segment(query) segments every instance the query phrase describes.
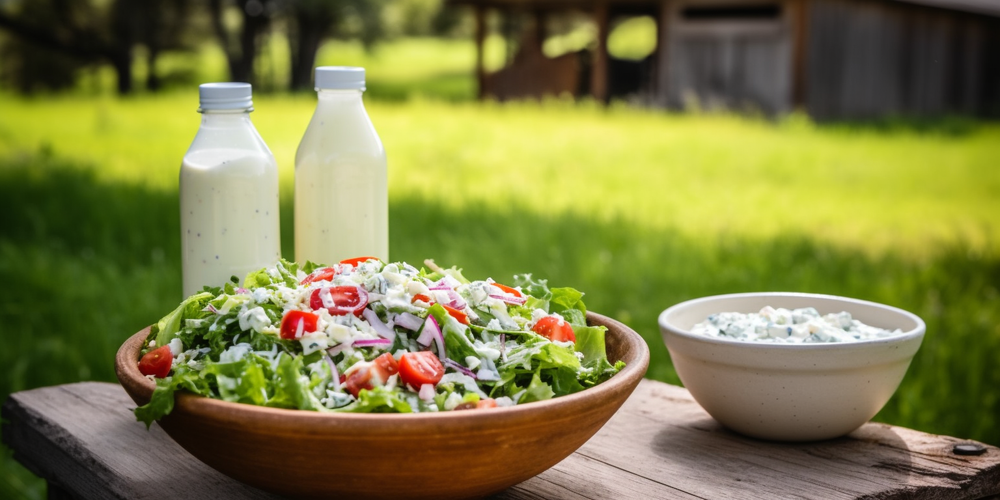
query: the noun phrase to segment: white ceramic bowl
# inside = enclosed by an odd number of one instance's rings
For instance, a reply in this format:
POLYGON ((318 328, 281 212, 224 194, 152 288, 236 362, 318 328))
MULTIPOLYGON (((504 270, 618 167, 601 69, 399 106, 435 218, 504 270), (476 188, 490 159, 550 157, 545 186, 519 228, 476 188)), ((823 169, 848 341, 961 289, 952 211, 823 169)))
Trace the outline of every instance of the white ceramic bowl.
POLYGON ((827 295, 796 293, 746 293, 707 297, 683 302, 663 311, 659 317, 660 329, 676 370, 684 385, 703 408, 724 426, 748 436, 777 441, 808 441, 835 438, 855 430, 875 415, 895 392, 923 338, 926 327, 921 318, 904 310, 872 302, 827 295), (690 333, 692 327, 714 313, 727 312, 756 313, 765 306, 790 308, 814 307, 822 314, 846 311, 865 324, 891 330, 899 329, 904 333, 888 338, 847 343, 776 344, 713 338, 690 333))

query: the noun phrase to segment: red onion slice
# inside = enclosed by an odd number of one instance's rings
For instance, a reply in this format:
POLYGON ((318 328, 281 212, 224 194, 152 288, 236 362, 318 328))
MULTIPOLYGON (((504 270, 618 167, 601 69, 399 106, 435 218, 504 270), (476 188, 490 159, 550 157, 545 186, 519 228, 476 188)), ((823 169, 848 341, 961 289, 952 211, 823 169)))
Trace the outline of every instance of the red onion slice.
POLYGON ((506 303, 519 305, 523 305, 527 299, 523 297, 517 297, 511 294, 506 294, 502 295, 498 294, 490 294, 489 297, 500 300, 506 303))
POLYGON ((335 346, 331 347, 326 350, 329 356, 334 356, 338 354, 348 347, 350 345, 346 343, 342 343, 335 346))
POLYGON ((242 294, 248 293, 250 292, 246 289, 241 287, 237 287, 239 288, 236 288, 236 292, 242 294))
POLYGON ((396 316, 394 320, 395 324, 412 331, 418 331, 423 324, 423 320, 419 317, 413 314, 405 312, 396 316))
POLYGON ((437 343, 438 356, 441 361, 447 360, 444 337, 436 320, 433 316, 428 315, 420 335, 417 339, 418 343, 424 346, 429 346, 433 340, 437 343))
POLYGON ((340 384, 340 378, 339 371, 336 366, 336 365, 328 355, 325 355, 324 358, 330 370, 333 381, 334 391, 339 392, 341 387, 340 384))
POLYGON ((505 363, 507 359, 505 352, 505 342, 506 340, 505 335, 506 334, 501 332, 500 335, 499 340, 501 357, 505 363))
POLYGON ((357 340, 352 343, 352 347, 384 347, 382 348, 390 347, 393 343, 393 341, 383 338, 378 339, 367 339, 357 340))
POLYGON ((453 290, 449 289, 448 294, 450 301, 448 305, 453 308, 460 310, 465 309, 467 304, 458 293, 453 290))
POLYGON ((472 371, 466 367, 450 359, 446 359, 444 362, 445 366, 452 368, 459 372, 464 374, 475 380, 478 379, 477 375, 472 371))
POLYGON ((428 286, 428 290, 452 290, 452 288, 448 285, 444 279, 439 281, 428 286))
POLYGON ((206 310, 216 314, 219 314, 218 310, 210 303, 202 310, 204 311, 206 310))
POLYGON ((390 340, 395 340, 395 333, 388 325, 381 321, 377 314, 374 310, 366 308, 362 314, 380 337, 390 340))

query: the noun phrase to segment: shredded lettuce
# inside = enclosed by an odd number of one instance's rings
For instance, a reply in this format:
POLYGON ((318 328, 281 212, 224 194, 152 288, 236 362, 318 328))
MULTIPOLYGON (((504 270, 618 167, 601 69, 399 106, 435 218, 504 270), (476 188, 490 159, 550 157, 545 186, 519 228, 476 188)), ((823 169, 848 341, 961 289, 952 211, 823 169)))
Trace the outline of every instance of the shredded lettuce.
POLYGON ((273 267, 248 273, 241 287, 237 278, 217 288, 208 288, 190 297, 154 325, 143 352, 179 338, 183 348, 168 377, 158 379, 150 402, 134 410, 137 418, 148 425, 172 412, 177 390, 227 401, 279 408, 332 412, 400 413, 449 410, 459 404, 477 403, 484 397, 508 397, 515 405, 576 393, 610 378, 625 365, 607 360, 604 326, 587 326, 583 293, 571 288, 549 288, 547 281, 528 274, 515 276, 514 282, 526 299, 525 304, 511 304, 489 298, 490 282, 469 282, 458 268, 416 269, 404 263, 387 264, 371 262, 337 268, 336 284, 352 283, 365 288, 369 296, 368 307, 396 334, 389 346, 377 347, 353 346, 354 339, 370 341, 378 335, 365 319, 350 314, 326 315, 318 340, 328 347, 345 344, 332 351, 305 349, 317 340, 286 340, 277 335, 284 316, 290 310, 309 310, 310 291, 333 283, 299 284, 303 276, 326 266, 307 261, 303 266, 282 260, 273 267), (437 321, 445 341, 446 373, 434 389, 433 398, 419 399, 419 387, 408 387, 397 377, 391 384, 384 380, 348 394, 340 375, 357 363, 370 363, 387 351, 397 360, 406 351, 437 350, 417 343, 421 331, 411 331, 394 321, 400 313, 414 314, 422 322, 430 315, 437 321), (468 326, 457 320, 440 304, 417 306, 411 300, 422 286, 405 286, 408 279, 424 286, 460 283, 453 289, 467 304, 468 326), (554 342, 530 330, 539 317, 558 314, 572 326, 576 342, 554 342))
POLYGON ((411 406, 398 392, 390 390, 380 386, 369 390, 361 390, 356 402, 338 411, 360 413, 410 413, 414 411, 411 406))
POLYGON ((207 292, 204 292, 193 295, 186 299, 173 311, 156 323, 151 330, 151 338, 155 339, 157 347, 169 344, 171 340, 177 337, 185 319, 196 319, 204 316, 205 314, 202 310, 215 295, 207 292))

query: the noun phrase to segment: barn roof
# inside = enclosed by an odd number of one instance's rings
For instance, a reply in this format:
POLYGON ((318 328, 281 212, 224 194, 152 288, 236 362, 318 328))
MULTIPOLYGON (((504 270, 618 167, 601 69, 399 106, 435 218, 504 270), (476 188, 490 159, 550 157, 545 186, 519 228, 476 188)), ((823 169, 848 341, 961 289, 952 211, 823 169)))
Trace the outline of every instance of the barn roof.
POLYGON ((994 16, 1000 16, 1000 0, 895 0, 900 2, 924 5, 941 8, 989 15, 994 16))
MULTIPOLYGON (((585 8, 592 7, 599 0, 445 0, 450 4, 479 5, 490 7, 504 7, 565 8, 585 8)), ((1000 17, 1000 0, 887 0, 895 2, 912 4, 1000 17)), ((661 0, 604 0, 607 4, 616 5, 630 5, 659 4, 661 0)))

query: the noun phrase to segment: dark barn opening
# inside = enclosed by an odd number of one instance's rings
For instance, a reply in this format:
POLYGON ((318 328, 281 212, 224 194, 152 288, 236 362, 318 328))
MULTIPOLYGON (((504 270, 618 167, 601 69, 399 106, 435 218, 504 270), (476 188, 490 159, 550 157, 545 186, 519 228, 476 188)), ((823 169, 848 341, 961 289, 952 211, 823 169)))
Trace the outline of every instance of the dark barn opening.
POLYGON ((623 98, 674 109, 727 109, 778 115, 801 108, 817 120, 866 119, 888 117, 964 115, 986 117, 1000 117, 1000 1, 988 0, 448 0, 453 4, 471 5, 476 13, 477 72, 481 97, 511 99, 558 95, 590 96, 600 101, 623 98), (656 49, 642 60, 617 59, 608 53, 607 40, 614 21, 631 16, 649 16, 656 21, 656 49), (547 58, 541 49, 547 35, 545 19, 570 12, 589 16, 597 34, 593 47, 547 58), (517 48, 504 68, 488 75, 481 63, 487 11, 500 14, 509 39, 517 48))

